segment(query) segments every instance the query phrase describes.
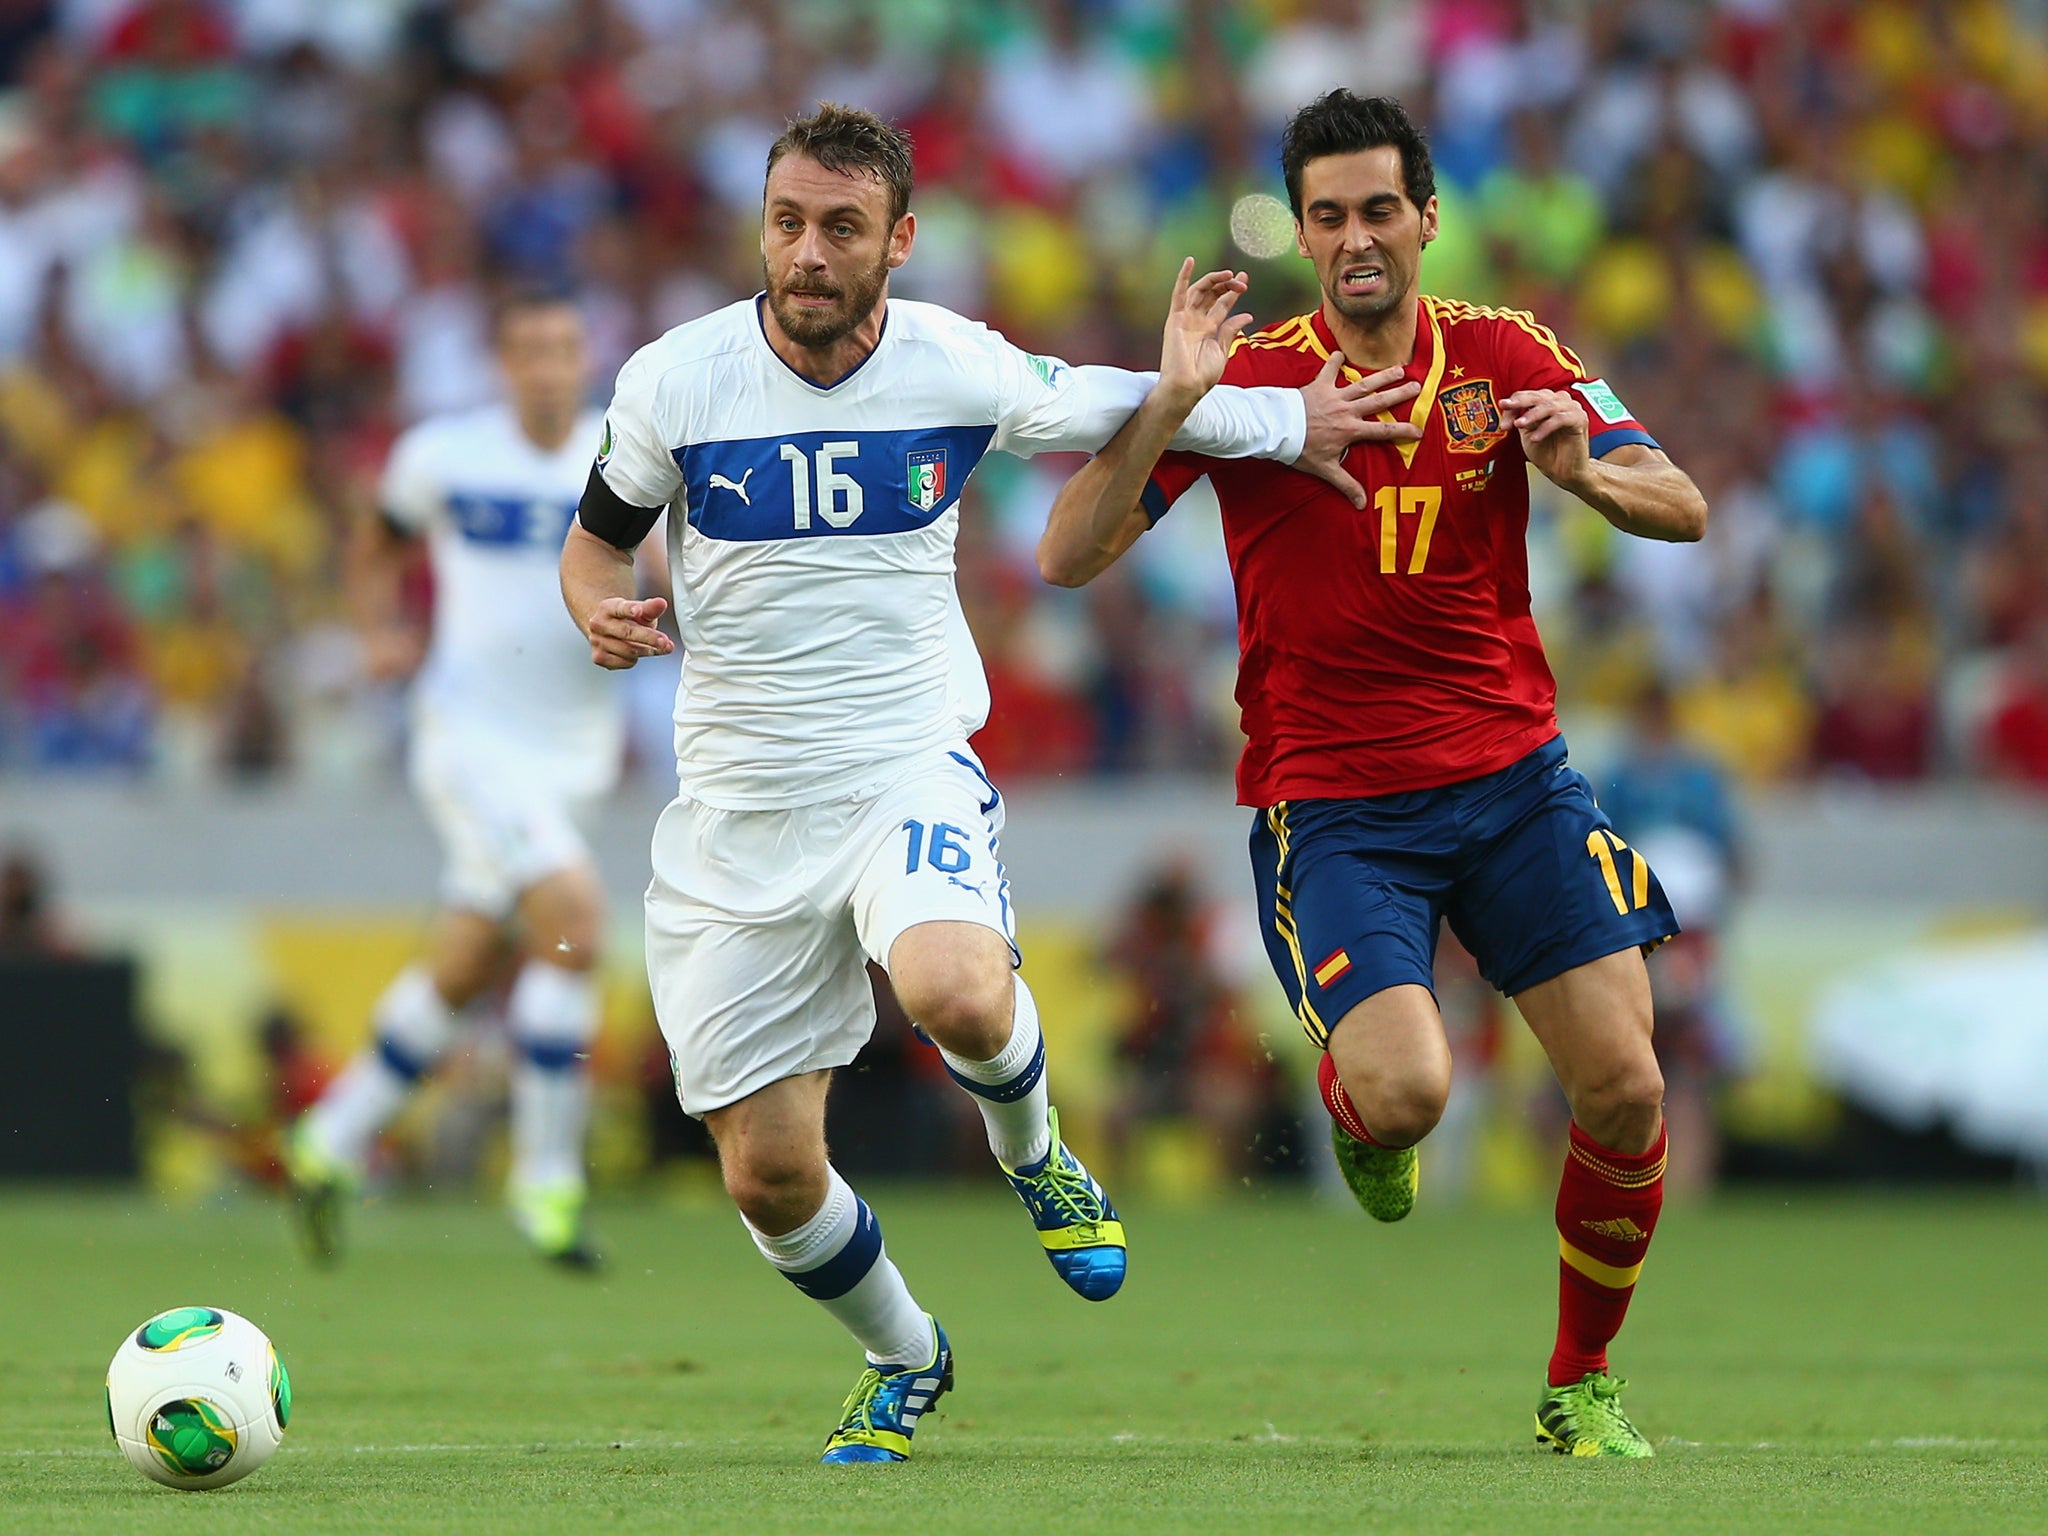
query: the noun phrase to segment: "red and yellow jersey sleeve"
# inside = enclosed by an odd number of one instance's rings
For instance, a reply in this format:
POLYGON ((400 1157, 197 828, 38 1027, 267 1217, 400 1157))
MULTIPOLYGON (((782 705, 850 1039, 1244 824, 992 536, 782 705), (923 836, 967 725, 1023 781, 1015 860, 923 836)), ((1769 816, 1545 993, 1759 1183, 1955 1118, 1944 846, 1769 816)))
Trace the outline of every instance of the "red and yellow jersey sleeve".
MULTIPOLYGON (((1480 307, 1449 300, 1426 300, 1441 323, 1491 355, 1493 399, 1503 399, 1522 390, 1569 391, 1588 414, 1591 456, 1598 458, 1627 443, 1660 446, 1603 379, 1592 376, 1579 357, 1550 330, 1525 312, 1480 307)), ((1461 425, 1476 421, 1479 409, 1477 388, 1460 389, 1459 380, 1447 380, 1439 398, 1447 430, 1454 438, 1461 425)))

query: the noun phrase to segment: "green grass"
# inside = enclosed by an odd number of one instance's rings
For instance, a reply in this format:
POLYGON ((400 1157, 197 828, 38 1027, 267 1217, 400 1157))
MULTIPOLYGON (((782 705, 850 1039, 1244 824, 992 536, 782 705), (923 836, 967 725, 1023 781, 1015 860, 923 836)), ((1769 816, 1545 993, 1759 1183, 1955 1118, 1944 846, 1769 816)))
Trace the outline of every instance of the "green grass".
POLYGON ((526 1259, 494 1212, 454 1203, 369 1210, 340 1273, 306 1273, 283 1245, 278 1213, 260 1206, 174 1215, 139 1199, 1 1193, 0 1532, 656 1532, 1397 1533, 2004 1532, 2048 1529, 2048 1208, 2022 1200, 1753 1198, 1669 1213, 1617 1360, 1636 1419, 1661 1446, 1653 1463, 1586 1465, 1535 1451, 1529 1421, 1551 1328, 1556 1248, 1546 1217, 1430 1211, 1390 1230, 1309 1202, 1248 1200, 1210 1213, 1136 1209, 1131 1287, 1110 1305, 1088 1306, 1060 1288, 1008 1198, 875 1191, 892 1252, 954 1337, 960 1384, 920 1432, 906 1468, 822 1469, 812 1463, 858 1362, 829 1319, 764 1268, 730 1212, 626 1205, 602 1213, 615 1268, 594 1284, 543 1270, 526 1259), (247 1481, 213 1495, 175 1494, 146 1483, 110 1448, 99 1403, 103 1364, 125 1332, 155 1310, 192 1301, 242 1310, 271 1331, 295 1378, 296 1414, 279 1457, 247 1481))

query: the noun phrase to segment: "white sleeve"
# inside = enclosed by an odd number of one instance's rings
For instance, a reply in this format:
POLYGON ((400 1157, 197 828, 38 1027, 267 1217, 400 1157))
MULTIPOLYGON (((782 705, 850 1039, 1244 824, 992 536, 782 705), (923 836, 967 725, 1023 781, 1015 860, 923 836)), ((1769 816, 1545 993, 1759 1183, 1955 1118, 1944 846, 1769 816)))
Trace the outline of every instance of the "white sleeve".
MULTIPOLYGON (((1020 456, 1059 451, 1098 452, 1135 412, 1157 380, 1157 375, 1099 366, 1072 366, 1059 359, 1027 354, 993 331, 986 331, 997 391, 994 409, 997 432, 991 446, 1020 456)), ((1300 456, 1306 437, 1305 407, 1297 389, 1216 387, 1205 396, 1172 441, 1172 447, 1220 458, 1267 458, 1289 463, 1300 456)))
POLYGON ((399 437, 387 459, 379 485, 379 509, 389 523, 414 535, 424 535, 442 507, 446 489, 434 467, 431 436, 424 426, 416 426, 399 437))
POLYGON ((628 360, 619 374, 613 398, 607 411, 595 463, 605 482, 623 501, 646 510, 668 506, 681 486, 681 474, 657 418, 656 385, 660 376, 645 349, 628 360))

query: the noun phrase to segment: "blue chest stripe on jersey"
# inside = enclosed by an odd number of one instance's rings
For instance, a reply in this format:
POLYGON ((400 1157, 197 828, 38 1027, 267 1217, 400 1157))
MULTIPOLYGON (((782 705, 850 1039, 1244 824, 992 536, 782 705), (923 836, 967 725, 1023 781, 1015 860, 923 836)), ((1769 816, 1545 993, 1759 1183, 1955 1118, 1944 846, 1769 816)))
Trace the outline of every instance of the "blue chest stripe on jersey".
POLYGON ((555 502, 542 498, 451 491, 445 499, 450 522, 464 540, 476 544, 504 547, 532 544, 560 548, 577 509, 574 500, 555 502))
POLYGON ((730 542, 761 542, 817 537, 880 535, 908 532, 929 526, 958 501, 963 485, 988 448, 995 431, 993 424, 885 430, 846 429, 687 445, 672 452, 686 487, 689 524, 705 537, 730 542))

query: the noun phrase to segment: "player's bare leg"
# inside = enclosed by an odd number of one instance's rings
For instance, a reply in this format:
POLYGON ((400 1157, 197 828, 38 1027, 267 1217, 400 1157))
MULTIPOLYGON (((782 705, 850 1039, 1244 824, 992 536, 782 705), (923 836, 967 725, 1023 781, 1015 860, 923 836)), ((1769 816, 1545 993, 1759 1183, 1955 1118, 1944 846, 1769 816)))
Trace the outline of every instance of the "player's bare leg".
POLYGON ((817 1072, 784 1079, 704 1117, 719 1150, 724 1183, 763 1256, 799 1289, 826 1308, 863 1345, 869 1361, 825 1447, 826 1462, 898 1461, 906 1458, 917 1420, 952 1383, 952 1355, 938 1324, 918 1306, 885 1249, 875 1215, 830 1165, 825 1138, 825 1103, 830 1073, 817 1072))
POLYGON ((592 1269, 599 1261, 585 1230, 584 1142, 589 1114, 588 1054, 599 1023, 600 995, 596 972, 605 907, 596 869, 581 863, 544 876, 522 892, 516 915, 524 957, 509 1000, 508 1018, 518 1058, 512 1078, 512 1162, 507 1195, 516 1221, 539 1254, 571 1268, 592 1269))
POLYGON ((1050 1107, 1043 1038, 1033 997, 1015 970, 1008 938, 993 928, 970 922, 932 921, 907 928, 891 945, 888 968, 898 999, 908 1015, 940 1049, 950 1075, 973 1096, 985 1122, 990 1147, 1028 1211, 1054 1269, 1075 1292, 1090 1300, 1105 1300, 1121 1287, 1128 1265, 1124 1228, 1106 1194, 1059 1137, 1057 1112, 1050 1107))
POLYGON ((1345 1182, 1366 1212, 1381 1221, 1398 1221, 1411 1212, 1419 1189, 1419 1143, 1440 1121, 1450 1092, 1452 1063, 1440 1013, 1428 987, 1401 983, 1373 994, 1349 1010, 1331 1031, 1319 1072, 1319 1087, 1332 1119, 1332 1149, 1345 1182))
POLYGON ((1557 1341, 1537 1416, 1538 1442, 1577 1456, 1649 1456, 1650 1445, 1620 1409, 1621 1382, 1607 1370, 1607 1346, 1621 1327, 1662 1205, 1665 1141, 1662 1113, 1663 1081, 1652 1046, 1652 1007, 1647 972, 1639 951, 1630 947, 1525 990, 1514 999, 1548 1055, 1572 1109, 1573 1125, 1556 1211, 1560 1242, 1560 1315, 1557 1341))
POLYGON ((316 1263, 329 1264, 339 1257, 343 1208, 358 1184, 372 1142, 446 1050, 453 1037, 458 1013, 496 980, 509 954, 504 925, 479 912, 446 910, 437 921, 426 956, 400 973, 376 1003, 372 1020, 373 1037, 289 1133, 284 1162, 305 1247, 316 1263))

